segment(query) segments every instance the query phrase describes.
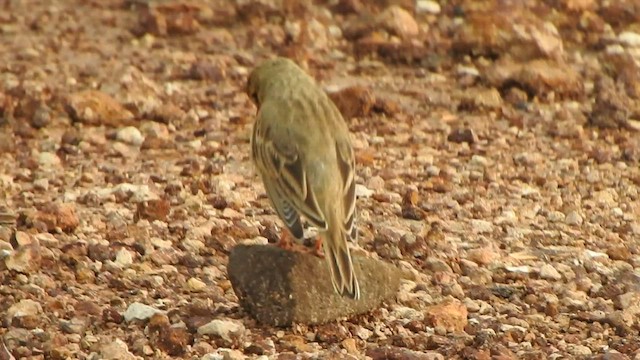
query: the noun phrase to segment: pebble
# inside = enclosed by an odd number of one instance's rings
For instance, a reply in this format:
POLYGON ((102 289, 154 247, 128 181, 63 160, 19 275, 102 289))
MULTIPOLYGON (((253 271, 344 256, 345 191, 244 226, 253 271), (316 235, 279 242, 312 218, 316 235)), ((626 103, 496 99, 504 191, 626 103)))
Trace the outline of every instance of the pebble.
POLYGON ((483 220, 475 219, 474 219, 470 221, 472 228, 473 233, 479 234, 480 233, 489 233, 493 231, 493 225, 491 222, 483 220))
POLYGON ((124 314, 123 314, 125 321, 129 322, 133 320, 147 320, 156 314, 162 314, 165 312, 145 304, 137 302, 133 302, 135 303, 130 304, 124 314))
POLYGON ((194 292, 200 292, 207 288, 207 284, 200 280, 192 277, 187 281, 186 286, 189 291, 194 292))
POLYGON ((379 191, 384 189, 385 181, 379 176, 372 176, 367 183, 366 187, 374 191, 379 191))
POLYGON ((618 36, 618 41, 623 44, 629 47, 640 47, 640 34, 635 32, 629 31, 623 31, 625 32, 621 32, 618 36))
POLYGON ((578 226, 582 225, 583 221, 583 219, 581 215, 576 211, 571 211, 566 215, 565 220, 566 225, 578 226))
POLYGON ((107 360, 135 360, 138 358, 130 352, 126 343, 119 339, 113 341, 104 345, 100 349, 100 359, 107 360))
POLYGON ((132 253, 128 250, 124 248, 122 248, 117 252, 114 263, 118 266, 122 268, 127 268, 133 264, 133 257, 132 253))
POLYGON ((371 197, 374 193, 374 191, 369 189, 366 187, 362 185, 358 184, 356 184, 356 187, 355 192, 357 197, 360 198, 367 198, 371 197))
POLYGON ((15 317, 36 316, 42 313, 43 309, 40 303, 30 299, 24 299, 8 308, 5 316, 7 323, 11 324, 12 319, 15 317))
POLYGON ((208 323, 197 328, 197 333, 200 335, 206 335, 218 337, 224 340, 229 343, 233 343, 237 339, 243 337, 245 330, 244 325, 238 321, 232 320, 225 320, 215 319, 208 323))
POLYGON ((440 168, 434 165, 431 165, 426 168, 426 172, 430 177, 434 177, 439 175, 441 171, 440 168))
POLYGON ((416 13, 420 13, 439 14, 441 11, 441 7, 439 3, 435 1, 429 0, 418 0, 416 3, 416 13))
POLYGON ((378 17, 378 24, 382 25, 386 30, 403 39, 409 39, 419 34, 419 26, 411 14, 399 6, 393 4, 383 11, 378 17))
POLYGON ((145 138, 142 134, 138 128, 131 126, 127 126, 117 131, 116 136, 116 140, 117 140, 130 145, 139 146, 143 143, 145 138))
POLYGON ((559 211, 552 211, 548 214, 547 219, 551 222, 564 222, 565 220, 565 214, 559 211))
POLYGON ((38 164, 43 167, 45 168, 49 168, 58 167, 61 165, 61 161, 59 157, 54 153, 48 152, 41 152, 38 156, 38 164))
POLYGON ((550 264, 546 264, 542 265, 539 272, 540 272, 540 277, 543 279, 550 280, 554 280, 556 281, 562 279, 562 275, 550 264))

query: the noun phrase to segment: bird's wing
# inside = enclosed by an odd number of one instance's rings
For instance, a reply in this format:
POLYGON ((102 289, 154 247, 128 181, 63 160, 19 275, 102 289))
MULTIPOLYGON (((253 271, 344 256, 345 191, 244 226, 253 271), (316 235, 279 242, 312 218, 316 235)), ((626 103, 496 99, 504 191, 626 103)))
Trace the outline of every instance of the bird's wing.
MULTIPOLYGON (((299 214, 303 215, 308 221, 320 230, 327 230, 327 224, 325 216, 318 204, 317 199, 310 184, 300 151, 289 128, 284 126, 276 126, 259 118, 265 113, 259 112, 257 121, 260 125, 255 127, 252 139, 252 150, 255 161, 262 175, 266 189, 276 208, 276 210, 288 226, 299 224, 299 214)), ((294 235, 297 229, 289 227, 294 235)))
POLYGON ((339 170, 343 181, 344 211, 344 227, 351 240, 357 240, 357 229, 355 225, 357 214, 356 206, 355 181, 355 155, 348 139, 338 139, 336 142, 336 150, 339 170))

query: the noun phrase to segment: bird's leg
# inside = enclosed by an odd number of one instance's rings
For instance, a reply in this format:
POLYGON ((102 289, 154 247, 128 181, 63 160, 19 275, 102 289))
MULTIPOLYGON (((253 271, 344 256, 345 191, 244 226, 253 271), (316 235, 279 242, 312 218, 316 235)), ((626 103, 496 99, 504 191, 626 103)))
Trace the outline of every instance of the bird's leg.
POLYGON ((325 258, 323 257, 325 256, 322 250, 322 244, 323 240, 322 237, 318 236, 317 236, 314 248, 313 254, 321 258, 325 258))

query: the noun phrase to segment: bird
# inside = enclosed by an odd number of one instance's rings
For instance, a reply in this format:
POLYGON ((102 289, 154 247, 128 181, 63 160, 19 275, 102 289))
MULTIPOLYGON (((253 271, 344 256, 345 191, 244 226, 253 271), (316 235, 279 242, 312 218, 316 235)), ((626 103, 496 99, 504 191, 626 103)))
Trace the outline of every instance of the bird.
POLYGON ((277 244, 286 249, 291 247, 293 237, 299 240, 303 239, 303 220, 319 229, 315 249, 316 255, 323 257, 328 265, 334 290, 339 295, 356 300, 360 299, 361 294, 348 244, 349 241, 357 241, 355 175, 355 158, 348 127, 337 107, 313 78, 290 59, 279 57, 263 61, 250 73, 246 87, 246 93, 256 106, 257 112, 251 135, 251 158, 273 207, 285 226, 277 244))

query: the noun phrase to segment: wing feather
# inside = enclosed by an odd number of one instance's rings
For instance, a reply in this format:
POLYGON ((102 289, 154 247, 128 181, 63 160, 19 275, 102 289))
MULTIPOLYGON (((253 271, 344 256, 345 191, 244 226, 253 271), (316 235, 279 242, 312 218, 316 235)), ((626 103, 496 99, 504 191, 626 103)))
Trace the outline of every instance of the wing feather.
POLYGON ((291 134, 283 134, 286 136, 274 136, 278 128, 268 127, 261 131, 258 118, 252 138, 252 154, 265 183, 271 184, 265 187, 276 208, 278 213, 288 226, 287 217, 295 224, 294 220, 299 213, 320 230, 327 230, 327 225, 325 216, 318 204, 317 199, 310 185, 299 150, 293 142, 289 141, 291 134), (291 211, 296 211, 296 216, 290 215, 291 211), (272 200, 279 197, 279 204, 272 200))

